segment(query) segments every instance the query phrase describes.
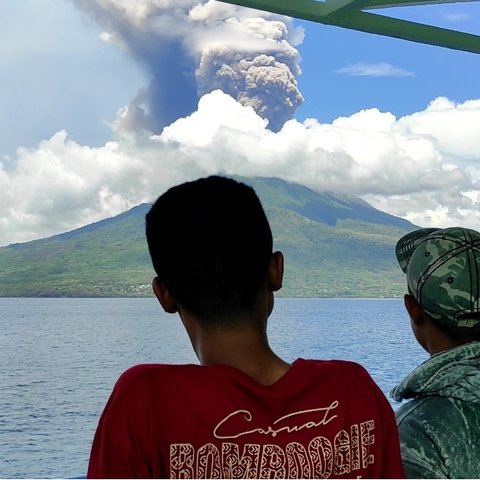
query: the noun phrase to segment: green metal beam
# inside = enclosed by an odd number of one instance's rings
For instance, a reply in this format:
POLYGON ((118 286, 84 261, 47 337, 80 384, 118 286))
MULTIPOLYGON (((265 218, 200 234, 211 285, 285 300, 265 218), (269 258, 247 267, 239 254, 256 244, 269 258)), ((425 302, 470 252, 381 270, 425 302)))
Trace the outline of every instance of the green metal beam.
POLYGON ((363 8, 361 6, 357 6, 357 4, 362 4, 366 0, 326 0, 324 4, 326 12, 329 14, 335 13, 344 10, 363 8))
POLYGON ((354 10, 359 10, 374 9, 411 6, 421 6, 439 4, 464 3, 477 1, 479 0, 325 0, 326 5, 332 4, 333 7, 337 3, 341 4, 344 3, 349 3, 343 7, 340 8, 346 8, 354 10))
POLYGON ((310 21, 376 34, 388 36, 405 40, 449 48, 474 53, 480 53, 480 36, 472 34, 385 16, 362 11, 362 10, 398 6, 407 6, 444 3, 465 2, 479 0, 455 0, 451 1, 439 0, 424 1, 420 0, 329 0, 322 2, 311 0, 220 0, 224 2, 290 16, 310 21))
POLYGON ((410 41, 444 47, 479 54, 480 52, 480 36, 462 32, 432 26, 360 11, 353 11, 346 15, 339 15, 334 18, 328 18, 326 23, 342 27, 360 31, 393 37, 410 41))
POLYGON ((326 15, 326 11, 324 3, 311 0, 220 0, 228 3, 237 5, 289 16, 311 21, 323 23, 322 21, 326 15))

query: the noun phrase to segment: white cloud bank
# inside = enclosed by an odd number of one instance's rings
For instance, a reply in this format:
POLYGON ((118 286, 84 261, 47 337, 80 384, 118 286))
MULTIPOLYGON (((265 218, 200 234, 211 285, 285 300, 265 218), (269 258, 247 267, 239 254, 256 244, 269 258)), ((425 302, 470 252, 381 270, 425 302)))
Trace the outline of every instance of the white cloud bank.
POLYGON ((381 77, 399 77, 397 78, 412 77, 416 75, 414 73, 385 62, 372 64, 360 62, 354 64, 348 65, 334 71, 337 73, 352 76, 381 77))
POLYGON ((446 15, 446 19, 452 22, 457 23, 463 22, 467 21, 471 19, 471 15, 464 13, 457 13, 455 14, 450 14, 446 15))
POLYGON ((290 119, 277 134, 266 128, 266 122, 250 107, 243 106, 219 90, 202 96, 196 111, 188 117, 179 119, 154 136, 145 133, 119 132, 116 139, 99 148, 83 146, 69 140, 66 131, 60 131, 34 149, 18 149, 15 165, 8 170, 0 164, 0 245, 24 241, 69 230, 118 213, 142 202, 153 200, 169 186, 182 181, 215 173, 279 177, 304 184, 318 190, 338 191, 361 196, 378 208, 425 226, 444 226, 457 224, 480 229, 480 99, 457 104, 445 98, 438 98, 423 111, 397 119, 391 114, 369 109, 324 125, 311 118, 302 123, 290 119))

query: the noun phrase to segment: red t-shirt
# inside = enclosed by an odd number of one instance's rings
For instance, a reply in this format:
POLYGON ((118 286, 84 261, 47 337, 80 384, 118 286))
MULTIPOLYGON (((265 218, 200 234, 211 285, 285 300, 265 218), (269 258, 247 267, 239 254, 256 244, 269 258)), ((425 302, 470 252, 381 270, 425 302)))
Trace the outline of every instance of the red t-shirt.
POLYGON ((91 478, 134 477, 149 478, 342 478, 399 478, 404 476, 394 415, 388 401, 363 367, 355 363, 343 361, 323 361, 298 359, 284 376, 273 385, 263 386, 239 370, 226 366, 168 365, 140 365, 127 370, 119 379, 101 417, 94 439, 87 476, 91 478))

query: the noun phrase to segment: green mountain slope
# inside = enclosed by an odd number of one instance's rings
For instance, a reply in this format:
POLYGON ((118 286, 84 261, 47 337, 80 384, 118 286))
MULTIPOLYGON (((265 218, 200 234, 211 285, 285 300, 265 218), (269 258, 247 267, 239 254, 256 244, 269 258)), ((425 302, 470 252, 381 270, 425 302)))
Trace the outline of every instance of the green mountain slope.
MULTIPOLYGON (((273 178, 242 179, 256 189, 269 217, 274 235, 275 248, 283 251, 287 260, 284 286, 280 294, 284 296, 302 296, 333 297, 337 296, 390 297, 404 293, 404 278, 396 264, 393 251, 396 240, 406 232, 415 228, 411 223, 375 209, 360 199, 328 192, 318 193, 306 187, 273 178)), ((67 233, 44 239, 0 248, 0 296, 151 296, 150 285, 153 274, 144 237, 144 216, 150 206, 144 203, 120 215, 67 233)))

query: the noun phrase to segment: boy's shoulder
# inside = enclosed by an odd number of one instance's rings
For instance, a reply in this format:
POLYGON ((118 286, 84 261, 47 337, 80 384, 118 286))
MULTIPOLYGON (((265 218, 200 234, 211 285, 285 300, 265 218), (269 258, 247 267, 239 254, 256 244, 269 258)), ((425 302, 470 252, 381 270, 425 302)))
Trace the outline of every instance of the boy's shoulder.
POLYGON ((327 368, 336 369, 351 370, 366 371, 364 367, 358 363, 353 361, 340 359, 331 359, 327 360, 323 359, 300 359, 296 360, 308 364, 314 365, 320 368, 327 368))
POLYGON ((362 365, 353 361, 332 359, 333 360, 320 360, 312 359, 304 360, 300 359, 297 361, 301 361, 311 368, 320 372, 324 372, 329 374, 353 376, 352 380, 356 379, 362 381, 366 380, 374 382, 373 381, 370 375, 362 365))
POLYGON ((116 383, 116 387, 133 387, 143 382, 148 383, 152 381, 160 381, 164 378, 170 378, 180 374, 188 375, 201 368, 201 366, 192 364, 139 364, 131 367, 126 370, 121 374, 116 383))

